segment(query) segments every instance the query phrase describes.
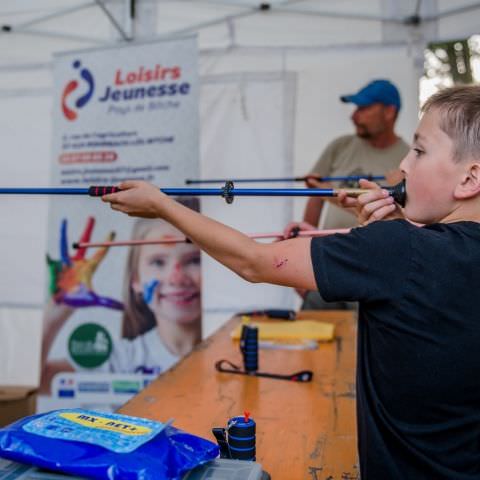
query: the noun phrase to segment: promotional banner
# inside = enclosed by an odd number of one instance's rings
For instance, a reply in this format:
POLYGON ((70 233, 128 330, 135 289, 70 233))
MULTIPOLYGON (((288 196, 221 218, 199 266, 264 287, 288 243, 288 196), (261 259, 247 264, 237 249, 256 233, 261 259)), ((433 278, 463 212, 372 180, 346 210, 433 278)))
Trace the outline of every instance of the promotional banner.
MULTIPOLYGON (((42 380, 39 410, 47 410, 62 405, 114 409, 125 401, 125 390, 115 402, 118 385, 132 385, 132 375, 139 375, 139 386, 172 366, 201 340, 201 288, 200 255, 198 248, 188 243, 146 245, 139 247, 122 247, 75 249, 72 242, 91 241, 169 238, 182 235, 165 221, 154 219, 134 219, 112 210, 99 199, 81 196, 51 197, 49 213, 49 236, 47 258, 49 277, 48 295, 44 316, 42 380)), ((54 59, 54 75, 53 136, 51 186, 86 187, 94 185, 113 185, 127 179, 143 179, 162 187, 182 186, 185 179, 199 175, 198 91, 197 51, 194 37, 152 43, 132 44, 105 49, 64 54, 54 59)), ((198 199, 182 198, 183 203, 193 209, 199 210, 198 199)))

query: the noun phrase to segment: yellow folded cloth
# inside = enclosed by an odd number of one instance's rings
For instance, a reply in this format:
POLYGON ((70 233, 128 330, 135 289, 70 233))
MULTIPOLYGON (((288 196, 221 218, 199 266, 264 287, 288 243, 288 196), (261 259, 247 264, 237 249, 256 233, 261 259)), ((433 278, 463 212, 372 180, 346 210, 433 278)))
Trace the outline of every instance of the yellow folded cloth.
POLYGON ((334 324, 311 320, 283 321, 253 322, 249 321, 249 317, 243 316, 241 324, 234 329, 231 334, 232 339, 240 339, 241 334, 242 324, 246 324, 259 327, 259 340, 288 340, 311 339, 319 341, 329 341, 333 339, 335 326, 334 324))

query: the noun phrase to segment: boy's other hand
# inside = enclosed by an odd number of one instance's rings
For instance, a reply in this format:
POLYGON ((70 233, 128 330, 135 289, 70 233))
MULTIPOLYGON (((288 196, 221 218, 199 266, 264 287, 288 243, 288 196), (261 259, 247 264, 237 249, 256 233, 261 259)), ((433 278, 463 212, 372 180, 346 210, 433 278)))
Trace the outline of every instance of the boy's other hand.
POLYGON ((360 187, 364 189, 369 189, 370 191, 361 195, 356 199, 358 203, 357 208, 359 225, 365 225, 380 220, 390 220, 398 218, 405 218, 401 209, 394 201, 393 197, 385 190, 373 182, 365 180, 360 180, 360 187))

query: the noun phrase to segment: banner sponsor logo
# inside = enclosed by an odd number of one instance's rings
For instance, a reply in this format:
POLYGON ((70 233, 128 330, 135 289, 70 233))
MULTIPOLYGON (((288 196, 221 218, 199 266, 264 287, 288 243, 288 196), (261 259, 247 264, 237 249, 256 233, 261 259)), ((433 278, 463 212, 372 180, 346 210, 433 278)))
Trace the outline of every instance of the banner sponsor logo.
MULTIPOLYGON (((107 113, 116 114, 126 114, 131 112, 130 105, 120 106, 128 101, 151 100, 147 106, 149 110, 168 108, 179 108, 179 103, 175 101, 170 101, 166 103, 155 102, 156 99, 177 97, 190 95, 192 85, 187 81, 182 81, 182 68, 176 65, 167 68, 157 63, 151 67, 141 66, 134 70, 125 70, 121 68, 116 68, 111 83, 106 84, 102 89, 101 95, 95 98, 99 104, 109 105, 107 113)), ((71 64, 78 73, 79 79, 72 79, 67 82, 61 94, 61 106, 64 118, 72 122, 78 119, 80 109, 86 106, 93 98, 96 83, 91 69, 82 66, 81 60, 77 59, 71 64), (84 84, 83 89, 79 89, 80 81, 84 84)), ((143 104, 135 104, 136 111, 146 108, 143 104)), ((113 161, 107 156, 102 161, 113 161)), ((73 161, 69 156, 66 161, 73 161)))
POLYGON ((112 389, 114 393, 127 393, 134 394, 139 392, 142 388, 141 381, 125 380, 113 380, 112 383, 112 389))
POLYGON ((125 72, 118 68, 115 73, 114 80, 112 85, 107 85, 102 95, 97 99, 101 102, 122 102, 159 97, 170 97, 180 95, 189 95, 191 86, 189 82, 181 82, 182 72, 180 66, 164 67, 158 64, 151 68, 140 66, 138 70, 125 72))
POLYGON ((75 79, 70 80, 65 86, 62 92, 61 99, 61 105, 63 114, 66 119, 70 121, 75 121, 78 117, 78 110, 84 107, 91 99, 94 93, 95 87, 95 83, 94 78, 91 72, 88 68, 82 67, 81 60, 75 60, 72 65, 74 69, 78 71, 79 76, 86 85, 87 91, 79 96, 73 103, 73 106, 70 105, 69 99, 76 92, 79 85, 79 81, 75 79))
POLYGON ((110 334, 105 328, 98 324, 90 323, 86 323, 75 329, 71 335, 68 342, 68 347, 70 355, 74 362, 80 366, 86 368, 95 368, 106 362, 110 356, 112 351, 112 340, 110 334))

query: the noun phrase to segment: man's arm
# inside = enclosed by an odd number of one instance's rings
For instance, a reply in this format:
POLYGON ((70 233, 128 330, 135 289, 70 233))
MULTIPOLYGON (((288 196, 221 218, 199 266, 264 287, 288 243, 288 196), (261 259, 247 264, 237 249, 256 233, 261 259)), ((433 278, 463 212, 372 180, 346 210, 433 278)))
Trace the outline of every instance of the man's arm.
POLYGON ((310 253, 310 238, 301 238, 266 244, 258 243, 238 231, 200 214, 176 202, 162 193, 158 188, 145 182, 132 181, 122 183, 119 187, 122 191, 102 197, 102 200, 111 204, 112 209, 120 211, 132 216, 151 218, 163 218, 181 231, 194 243, 211 256, 246 280, 255 283, 262 282, 313 290, 316 288, 310 253))
POLYGON ((318 197, 309 197, 307 202, 305 208, 303 219, 303 221, 315 226, 318 226, 320 218, 324 203, 322 199, 318 197))

